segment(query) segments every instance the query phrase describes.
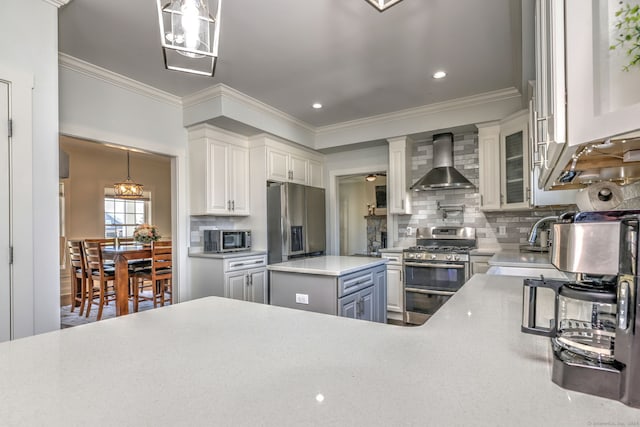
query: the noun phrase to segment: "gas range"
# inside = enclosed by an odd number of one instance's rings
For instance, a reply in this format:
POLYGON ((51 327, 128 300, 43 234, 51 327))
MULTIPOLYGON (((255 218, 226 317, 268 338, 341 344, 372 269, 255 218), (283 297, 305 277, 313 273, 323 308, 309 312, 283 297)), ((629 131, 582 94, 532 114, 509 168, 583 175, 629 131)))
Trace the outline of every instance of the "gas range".
POLYGON ((403 251, 405 307, 404 321, 413 324, 422 324, 442 306, 469 278, 469 251, 476 246, 475 229, 468 227, 432 227, 425 229, 421 229, 415 246, 408 248, 403 251))
POLYGON ((421 229, 420 237, 416 241, 417 245, 404 250, 404 258, 413 261, 461 261, 465 262, 469 260, 469 251, 476 247, 475 229, 470 227, 429 227, 431 228, 421 229))

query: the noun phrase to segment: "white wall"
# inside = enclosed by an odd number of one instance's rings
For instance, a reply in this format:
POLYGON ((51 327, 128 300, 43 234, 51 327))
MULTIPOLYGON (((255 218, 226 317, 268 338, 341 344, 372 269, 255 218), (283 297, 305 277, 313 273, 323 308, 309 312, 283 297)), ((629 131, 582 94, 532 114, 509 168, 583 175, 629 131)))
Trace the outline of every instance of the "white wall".
POLYGON ((172 204, 173 228, 172 234, 175 248, 176 272, 178 277, 175 295, 179 302, 190 298, 190 290, 187 267, 187 255, 189 224, 187 213, 187 134, 182 125, 182 114, 181 107, 178 103, 167 101, 122 87, 108 78, 101 78, 73 69, 68 66, 60 66, 60 132, 66 135, 131 147, 174 157, 172 164, 172 191, 175 196, 172 204))
POLYGON ((366 206, 369 201, 367 195, 367 189, 364 180, 361 182, 354 182, 342 183, 339 185, 340 211, 340 241, 341 255, 362 254, 367 252, 367 241, 366 222, 367 208, 366 206))
POLYGON ((14 277, 13 290, 14 322, 13 326, 15 338, 27 336, 59 328, 59 278, 58 221, 58 149, 57 145, 58 125, 57 20, 57 8, 40 0, 3 0, 0 24, 0 78, 14 80, 12 106, 14 125, 13 151, 14 175, 14 199, 13 210, 14 254, 14 277))

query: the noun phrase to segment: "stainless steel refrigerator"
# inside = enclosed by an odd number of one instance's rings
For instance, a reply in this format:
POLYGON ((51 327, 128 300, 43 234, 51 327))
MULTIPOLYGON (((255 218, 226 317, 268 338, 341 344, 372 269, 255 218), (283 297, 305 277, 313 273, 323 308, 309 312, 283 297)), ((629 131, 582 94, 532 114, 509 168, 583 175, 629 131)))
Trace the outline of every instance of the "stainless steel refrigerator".
POLYGON ((324 254, 326 249, 325 204, 325 189, 290 183, 270 183, 267 190, 268 263, 271 264, 286 261, 291 259, 324 254))

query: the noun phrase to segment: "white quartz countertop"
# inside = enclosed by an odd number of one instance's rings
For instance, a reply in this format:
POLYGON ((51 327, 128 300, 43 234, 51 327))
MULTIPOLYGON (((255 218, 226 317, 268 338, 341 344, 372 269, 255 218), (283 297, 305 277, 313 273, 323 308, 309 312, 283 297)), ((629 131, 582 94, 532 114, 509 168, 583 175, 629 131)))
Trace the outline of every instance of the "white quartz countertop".
POLYGON ((550 268, 556 269, 551 262, 549 253, 517 252, 496 252, 488 262, 489 265, 495 266, 518 267, 550 268))
POLYGON ((275 264, 271 264, 267 266, 268 270, 297 273, 336 276, 340 276, 368 268, 388 263, 386 259, 382 258, 343 256, 320 256, 318 257, 313 257, 293 260, 275 264))
POLYGON ((222 259, 228 259, 241 257, 266 255, 268 253, 265 251, 240 251, 220 253, 213 253, 198 251, 189 251, 189 257, 205 258, 222 259))
POLYGON ((640 421, 640 410, 609 400, 562 389, 550 381, 549 339, 520 333, 522 289, 518 278, 476 275, 422 327, 401 327, 215 297, 211 297, 0 344, 0 424, 4 426, 141 426, 255 426, 343 425, 355 426, 556 426, 637 425, 640 421))

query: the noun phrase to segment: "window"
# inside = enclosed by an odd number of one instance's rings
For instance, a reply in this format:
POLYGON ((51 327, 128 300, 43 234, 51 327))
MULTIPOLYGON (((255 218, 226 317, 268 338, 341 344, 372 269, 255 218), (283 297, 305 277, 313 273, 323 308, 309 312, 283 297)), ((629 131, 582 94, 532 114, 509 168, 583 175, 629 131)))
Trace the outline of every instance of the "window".
POLYGON ((105 230, 104 234, 106 238, 121 237, 132 237, 136 226, 143 223, 150 223, 150 196, 149 192, 144 192, 144 198, 132 200, 114 198, 112 187, 105 190, 104 204, 105 226, 105 230))

